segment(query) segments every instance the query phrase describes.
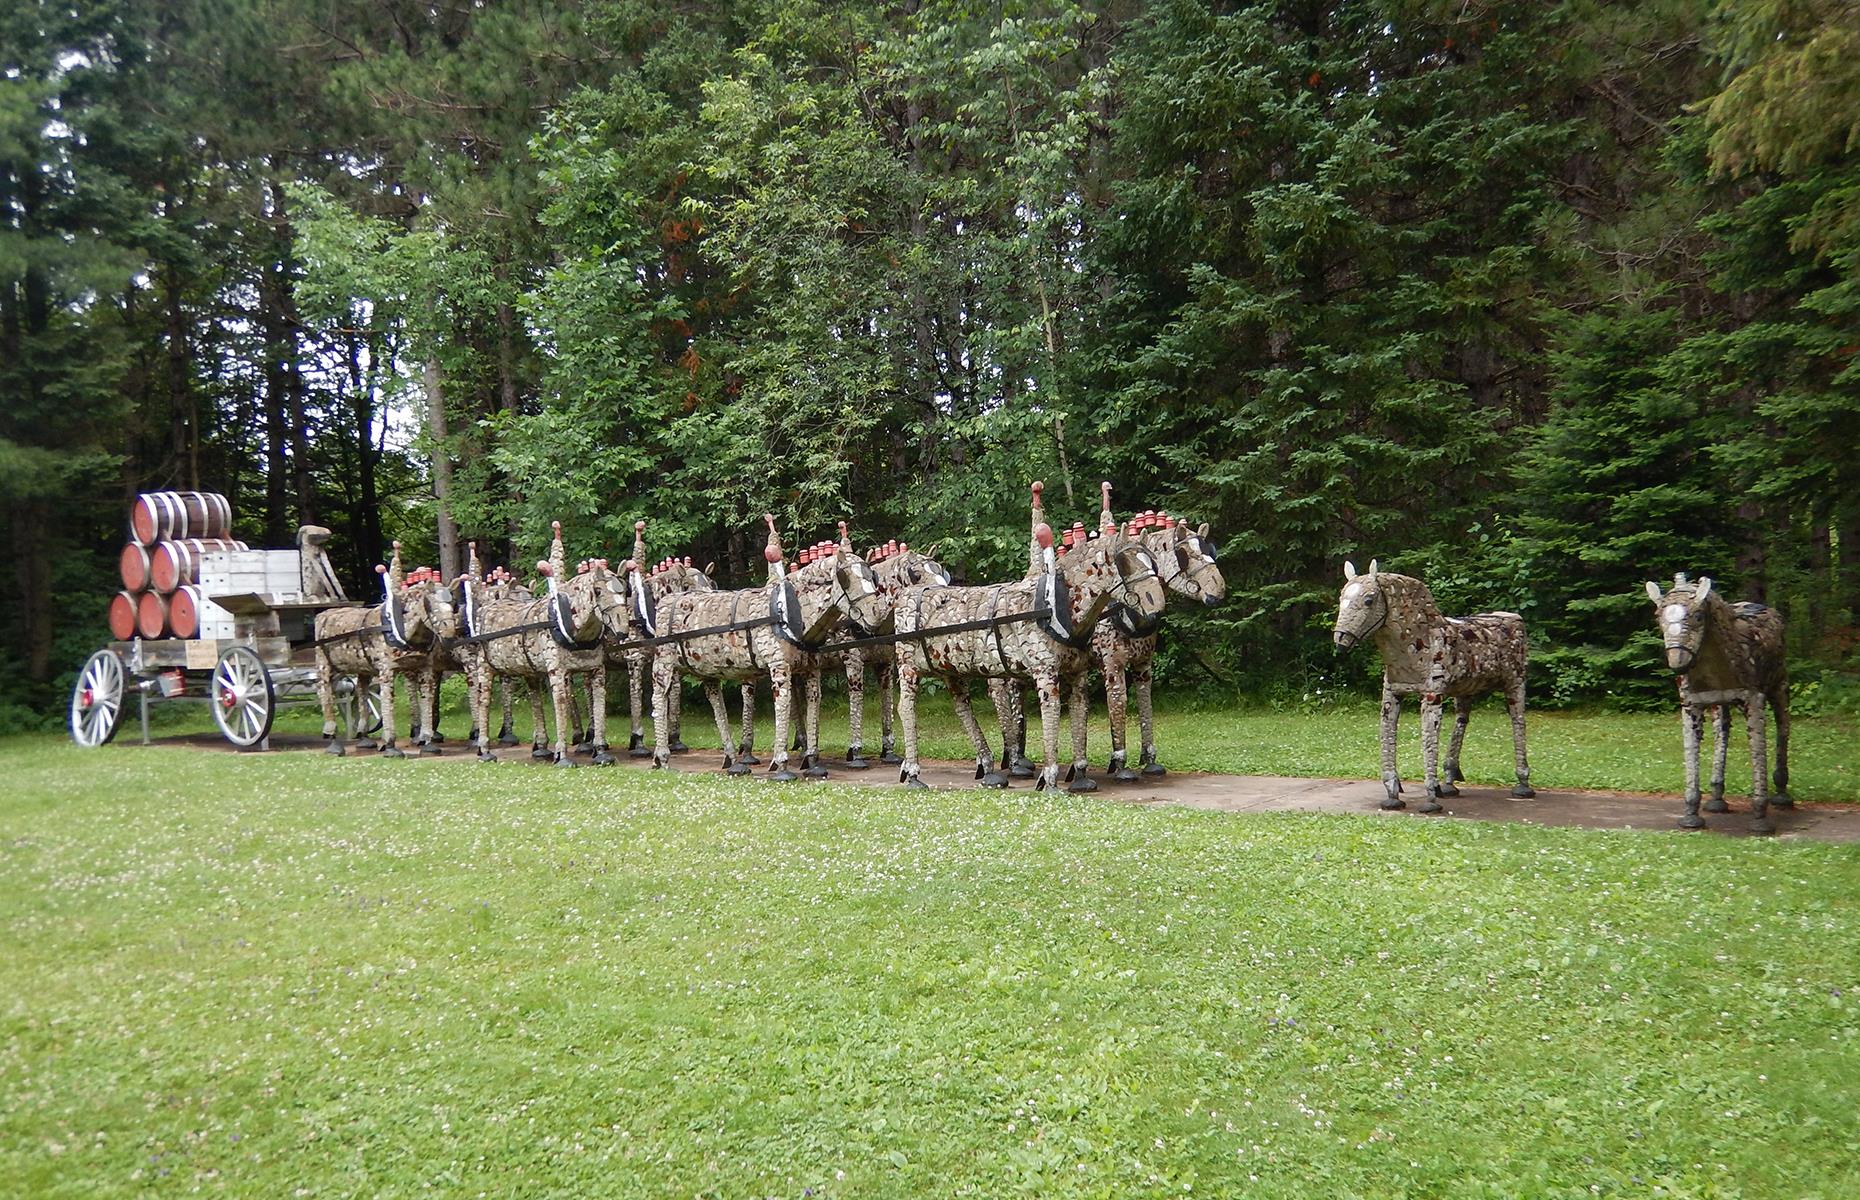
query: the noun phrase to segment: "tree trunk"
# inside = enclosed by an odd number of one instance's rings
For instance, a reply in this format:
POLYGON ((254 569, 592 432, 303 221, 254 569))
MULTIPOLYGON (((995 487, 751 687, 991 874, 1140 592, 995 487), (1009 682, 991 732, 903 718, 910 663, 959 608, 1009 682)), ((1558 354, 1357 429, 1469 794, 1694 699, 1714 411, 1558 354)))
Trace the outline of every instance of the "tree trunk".
POLYGON ((452 465, 449 454, 449 439, 442 371, 436 359, 428 357, 422 370, 427 403, 428 432, 432 443, 432 476, 437 508, 437 533, 441 572, 447 580, 456 578, 461 569, 458 530, 450 509, 452 492, 452 465))
POLYGON ((188 325, 182 302, 179 269, 171 264, 163 272, 167 305, 167 365, 172 455, 175 469, 172 477, 184 480, 187 490, 199 490, 199 444, 197 411, 190 380, 188 325))

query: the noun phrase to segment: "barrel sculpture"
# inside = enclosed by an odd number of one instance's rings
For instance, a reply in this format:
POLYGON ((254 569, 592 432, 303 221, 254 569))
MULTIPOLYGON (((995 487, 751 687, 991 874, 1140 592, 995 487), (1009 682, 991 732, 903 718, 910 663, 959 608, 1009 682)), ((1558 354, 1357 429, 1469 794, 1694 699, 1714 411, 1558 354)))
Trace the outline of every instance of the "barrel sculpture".
POLYGON ((150 586, 150 555, 147 547, 132 541, 124 546, 119 556, 119 574, 125 590, 133 593, 145 590, 150 586))
POLYGON ((157 592, 170 593, 184 585, 198 583, 201 555, 214 551, 243 551, 249 548, 244 542, 221 538, 210 539, 186 538, 159 542, 150 554, 149 578, 152 586, 157 592))
POLYGON ((181 638, 193 638, 200 635, 203 607, 208 603, 199 587, 194 585, 183 585, 175 590, 168 598, 168 626, 173 636, 181 638))
POLYGON ((137 635, 138 597, 133 591, 118 592, 111 600, 108 611, 108 625, 113 637, 120 641, 126 641, 137 635))
POLYGON ((143 638, 150 639, 160 638, 167 634, 169 604, 165 595, 151 591, 142 593, 138 600, 136 630, 143 638))
POLYGON ((226 538, 231 530, 231 507, 225 496, 215 493, 165 491, 140 494, 132 507, 130 521, 132 535, 138 543, 147 546, 166 540, 193 538, 226 538))

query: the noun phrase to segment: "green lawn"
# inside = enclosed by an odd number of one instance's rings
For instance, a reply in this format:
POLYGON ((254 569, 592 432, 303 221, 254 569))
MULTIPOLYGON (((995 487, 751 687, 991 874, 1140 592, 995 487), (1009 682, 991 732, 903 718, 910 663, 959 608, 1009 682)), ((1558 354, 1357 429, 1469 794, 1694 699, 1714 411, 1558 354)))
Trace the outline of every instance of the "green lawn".
MULTIPOLYGON (((8 783, 0 807, 0 1193, 24 1196, 757 1196, 1852 1197, 1860 1155, 1860 854, 1835 846, 1374 818, 1240 817, 1055 795, 828 788, 613 772, 508 770, 114 748, 85 753, 45 738, 0 742, 8 783)), ((1356 721, 1334 727, 1370 747, 1356 721)))
MULTIPOLYGON (((1284 712, 1255 706, 1197 707, 1173 699, 1161 703, 1156 725, 1162 760, 1170 767, 1218 772, 1374 779, 1379 776, 1378 715, 1373 705, 1284 712)), ((1677 793, 1684 783, 1677 708, 1671 714, 1535 711, 1528 716, 1533 782, 1541 788, 1590 788, 1677 793)), ((1860 723, 1844 717, 1819 717, 1794 721, 1791 790, 1798 799, 1860 803, 1860 723)), ((1508 785, 1513 781, 1510 726, 1502 705, 1488 700, 1474 709, 1462 769, 1474 783, 1508 785)), ((919 708, 925 757, 967 759, 973 754, 945 695, 931 695, 919 708)), ((209 718, 199 705, 156 706, 156 733, 211 729, 209 718)), ((822 745, 832 755, 845 751, 847 726, 844 696, 832 690, 823 708, 822 745)), ((719 744, 708 705, 700 697, 686 702, 684 736, 694 747, 713 748, 719 744)), ((1410 706, 1401 722, 1400 761, 1404 779, 1421 777, 1418 714, 1410 706)), ((1734 723, 1727 789, 1733 796, 1748 794, 1749 772, 1741 714, 1734 723)), ((448 710, 440 728, 458 740, 469 728, 457 682, 447 683, 448 710)), ((311 709, 282 709, 277 729, 313 734, 321 728, 320 715, 311 709)), ((624 747, 627 727, 624 677, 616 675, 609 739, 624 747)), ((1102 767, 1111 749, 1099 695, 1090 727, 1093 764, 1102 767)), ((877 692, 871 690, 866 704, 866 745, 875 754, 879 739, 877 692)), ((758 724, 758 747, 772 742, 772 722, 765 711, 758 724)), ((994 742, 993 709, 981 699, 977 711, 994 742)), ((527 700, 518 704, 518 728, 527 740, 530 727, 527 700)), ((118 737, 128 743, 139 738, 132 711, 118 737)), ((1138 729, 1133 711, 1128 729, 1135 761, 1138 729)), ((1062 760, 1070 756, 1069 729, 1061 733, 1062 760)), ((403 706, 398 724, 405 733, 408 712, 403 706)), ((1030 737, 1038 747, 1037 723, 1030 737)))

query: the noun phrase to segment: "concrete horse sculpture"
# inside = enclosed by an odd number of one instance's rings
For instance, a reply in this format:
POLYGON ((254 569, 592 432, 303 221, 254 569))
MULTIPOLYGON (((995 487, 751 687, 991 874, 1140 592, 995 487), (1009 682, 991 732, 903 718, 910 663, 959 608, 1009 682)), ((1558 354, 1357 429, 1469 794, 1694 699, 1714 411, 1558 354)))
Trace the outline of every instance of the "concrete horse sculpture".
POLYGON ((1700 816, 1699 756, 1705 708, 1716 707, 1716 740, 1708 812, 1728 812, 1723 796, 1732 705, 1744 708, 1752 769, 1751 830, 1762 834, 1775 831, 1767 806, 1793 807, 1788 792, 1789 691, 1782 618, 1775 609, 1749 601, 1730 605, 1716 592, 1708 576, 1691 583, 1680 573, 1669 590, 1650 580, 1645 585, 1663 641, 1668 666, 1678 674, 1685 762, 1685 810, 1678 824, 1692 830, 1706 824, 1700 816), (1777 729, 1774 793, 1770 793, 1763 709, 1766 700, 1775 714, 1777 729))
POLYGON ((1359 575, 1348 561, 1332 640, 1340 653, 1372 638, 1385 661, 1381 718, 1381 766, 1385 809, 1404 808, 1396 762, 1396 731, 1403 696, 1420 695, 1425 795, 1420 812, 1440 812, 1440 798, 1458 795, 1459 762, 1471 701, 1489 694, 1503 693, 1512 724, 1516 777, 1513 798, 1532 798, 1525 738, 1525 677, 1529 646, 1520 614, 1494 611, 1460 619, 1442 616, 1424 582, 1410 576, 1380 572, 1374 560, 1367 574, 1359 575), (1444 766, 1439 761, 1439 733, 1444 702, 1450 698, 1454 703, 1456 723, 1444 766))
POLYGON ((359 688, 371 681, 378 683, 383 736, 382 757, 405 757, 394 741, 394 684, 397 676, 408 677, 416 710, 425 702, 424 690, 431 684, 431 659, 444 629, 452 626, 452 594, 435 580, 425 579, 408 586, 401 563, 399 542, 394 543, 390 566, 376 565, 384 587, 384 602, 369 609, 330 609, 318 614, 315 622, 317 690, 324 717, 324 737, 329 740, 328 752, 339 755, 346 753, 335 715, 335 678, 354 674, 359 688))

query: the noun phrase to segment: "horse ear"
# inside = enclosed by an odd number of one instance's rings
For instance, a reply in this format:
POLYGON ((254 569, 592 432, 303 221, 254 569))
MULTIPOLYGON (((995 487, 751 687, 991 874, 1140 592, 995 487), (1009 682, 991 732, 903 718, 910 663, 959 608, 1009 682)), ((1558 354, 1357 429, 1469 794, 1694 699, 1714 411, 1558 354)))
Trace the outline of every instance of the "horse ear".
POLYGON ((1346 560, 1343 566, 1343 571, 1346 581, 1354 580, 1357 576, 1357 572, 1353 562, 1346 560))
POLYGON ((1209 532, 1209 524, 1203 521, 1198 527, 1197 532, 1197 537, 1206 538, 1209 532))
POLYGON ((1379 573, 1379 560, 1372 558, 1369 568, 1369 574, 1373 575, 1379 573))
POLYGON ((1706 576, 1702 576, 1698 582, 1695 593, 1696 600, 1703 600, 1710 594, 1712 586, 1712 581, 1710 577, 1706 576))
POLYGON ((1664 593, 1659 585, 1652 581, 1645 582, 1645 590, 1650 600, 1657 605, 1662 598, 1664 593))
POLYGON ((713 575, 717 565, 714 559, 705 566, 702 573, 707 576, 713 575))

